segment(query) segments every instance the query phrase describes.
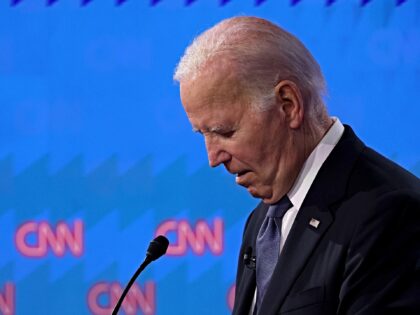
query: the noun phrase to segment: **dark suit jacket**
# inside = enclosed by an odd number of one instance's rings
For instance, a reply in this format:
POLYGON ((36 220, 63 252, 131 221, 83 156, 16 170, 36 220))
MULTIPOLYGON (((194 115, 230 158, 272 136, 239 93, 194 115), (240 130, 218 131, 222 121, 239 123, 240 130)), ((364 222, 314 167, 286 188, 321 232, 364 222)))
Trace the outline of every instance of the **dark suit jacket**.
MULTIPOLYGON (((369 314, 420 314, 420 188, 419 179, 364 145, 355 135, 350 127, 346 126, 344 134, 321 168, 305 199, 288 236, 260 309, 259 315, 287 314, 292 315, 369 314), (318 228, 312 227, 308 222, 313 218, 320 221, 318 228)), ((234 315, 247 315, 251 306, 255 288, 255 271, 244 266, 243 256, 249 245, 255 250, 255 239, 269 207, 261 202, 250 215, 245 227, 237 271, 234 315)))

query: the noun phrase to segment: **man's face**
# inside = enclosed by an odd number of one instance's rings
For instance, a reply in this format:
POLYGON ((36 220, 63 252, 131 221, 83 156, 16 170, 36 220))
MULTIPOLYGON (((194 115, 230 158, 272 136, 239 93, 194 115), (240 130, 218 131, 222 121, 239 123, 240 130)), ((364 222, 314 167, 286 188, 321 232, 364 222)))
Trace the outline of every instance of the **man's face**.
POLYGON ((234 72, 224 71, 208 73, 193 80, 181 82, 181 99, 187 115, 194 129, 201 133, 204 137, 210 166, 215 167, 221 164, 232 174, 236 175, 236 183, 245 187, 255 197, 260 198, 267 203, 275 203, 289 190, 295 178, 298 161, 296 150, 293 145, 293 136, 291 130, 288 126, 281 105, 276 105, 271 109, 261 112, 253 110, 246 94, 234 72))

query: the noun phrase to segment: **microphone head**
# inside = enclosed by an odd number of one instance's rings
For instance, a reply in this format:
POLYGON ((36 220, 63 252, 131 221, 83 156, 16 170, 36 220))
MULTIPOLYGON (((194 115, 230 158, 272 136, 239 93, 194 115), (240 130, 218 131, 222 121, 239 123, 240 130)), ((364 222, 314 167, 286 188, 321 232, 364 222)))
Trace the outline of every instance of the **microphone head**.
POLYGON ((147 257, 153 261, 159 258, 166 253, 169 243, 168 239, 164 236, 163 235, 159 235, 152 241, 151 241, 147 250, 147 257))

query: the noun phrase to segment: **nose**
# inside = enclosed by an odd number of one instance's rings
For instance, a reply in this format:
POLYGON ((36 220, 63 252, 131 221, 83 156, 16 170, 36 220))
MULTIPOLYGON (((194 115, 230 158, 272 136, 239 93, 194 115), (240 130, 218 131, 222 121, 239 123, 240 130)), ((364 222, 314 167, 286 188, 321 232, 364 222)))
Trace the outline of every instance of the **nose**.
POLYGON ((231 159, 231 155, 223 149, 222 145, 216 140, 211 138, 212 137, 208 136, 205 139, 207 154, 210 167, 216 167, 223 163, 227 162, 231 159))

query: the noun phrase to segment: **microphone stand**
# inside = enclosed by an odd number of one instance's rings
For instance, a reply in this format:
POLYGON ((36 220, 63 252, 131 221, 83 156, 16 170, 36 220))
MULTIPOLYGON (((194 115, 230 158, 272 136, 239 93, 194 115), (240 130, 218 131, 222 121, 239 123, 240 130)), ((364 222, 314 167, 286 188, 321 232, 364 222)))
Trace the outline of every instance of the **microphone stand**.
POLYGON ((158 235, 154 240, 150 242, 147 252, 146 257, 143 262, 131 278, 129 282, 125 288, 112 313, 112 315, 117 315, 119 309, 124 299, 132 285, 136 279, 140 274, 152 261, 156 260, 166 253, 169 243, 168 239, 162 235, 158 235))
POLYGON ((140 274, 147 266, 149 264, 154 260, 148 255, 147 255, 144 261, 137 270, 131 278, 124 290, 115 307, 112 313, 112 315, 117 315, 117 314, 122 303, 129 290, 135 281, 136 279, 140 274))

